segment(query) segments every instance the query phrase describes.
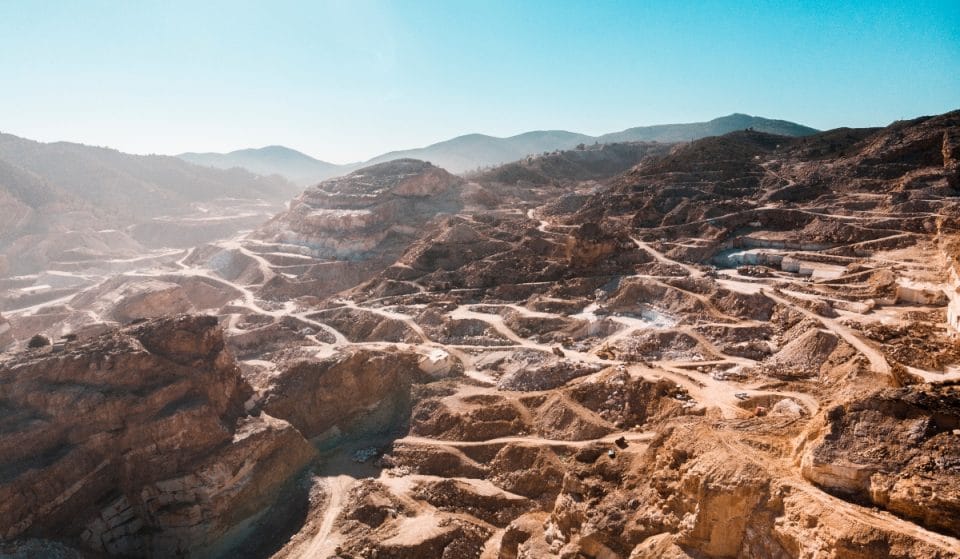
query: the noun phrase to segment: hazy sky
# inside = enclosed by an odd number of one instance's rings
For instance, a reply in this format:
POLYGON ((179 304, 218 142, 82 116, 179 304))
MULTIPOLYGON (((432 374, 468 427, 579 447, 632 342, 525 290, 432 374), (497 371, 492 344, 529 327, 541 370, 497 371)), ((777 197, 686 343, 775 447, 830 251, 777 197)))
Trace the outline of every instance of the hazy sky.
POLYGON ((424 145, 472 131, 504 136, 535 129, 562 129, 595 134, 648 124, 704 120, 736 111, 792 120, 816 127, 884 125, 893 120, 960 108, 960 2, 737 2, 729 1, 537 2, 532 0, 347 2, 80 1, 0 0, 0 127, 2 131, 44 141, 71 140, 138 153, 214 152, 280 143, 333 162, 359 161, 388 150, 424 145))

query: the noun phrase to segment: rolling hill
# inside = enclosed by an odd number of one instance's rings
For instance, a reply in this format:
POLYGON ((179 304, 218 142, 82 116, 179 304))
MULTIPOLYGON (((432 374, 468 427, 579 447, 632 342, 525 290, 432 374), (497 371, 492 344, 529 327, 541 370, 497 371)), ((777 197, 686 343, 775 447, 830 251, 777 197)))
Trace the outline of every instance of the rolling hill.
POLYGON ((298 151, 282 146, 269 146, 261 148, 242 149, 223 154, 219 153, 183 153, 176 157, 195 164, 222 169, 241 168, 260 175, 278 174, 301 186, 307 186, 342 173, 342 166, 318 160, 298 151))
POLYGON ((593 136, 561 130, 533 131, 503 138, 480 134, 468 134, 419 148, 388 152, 361 163, 337 165, 318 160, 295 150, 280 146, 240 150, 224 154, 212 153, 185 153, 177 156, 190 162, 220 168, 241 167, 258 174, 278 174, 300 185, 312 184, 327 178, 348 173, 365 166, 399 159, 412 158, 430 162, 454 173, 460 173, 520 160, 529 155, 558 150, 569 150, 580 144, 646 141, 668 142, 687 141, 752 128, 757 131, 788 136, 803 136, 815 133, 816 129, 791 122, 737 113, 705 122, 635 127, 599 136, 593 136))
POLYGON ((269 215, 300 188, 279 176, 262 177, 239 168, 224 170, 195 165, 175 157, 155 155, 131 155, 111 149, 64 142, 42 143, 8 134, 0 134, 0 276, 7 272, 24 273, 42 269, 48 262, 136 255, 145 247, 174 234, 191 243, 226 234, 266 217, 255 218, 257 213, 269 215), (146 225, 152 225, 149 232, 138 230, 146 225), (192 223, 186 229, 182 222, 191 219, 192 223))

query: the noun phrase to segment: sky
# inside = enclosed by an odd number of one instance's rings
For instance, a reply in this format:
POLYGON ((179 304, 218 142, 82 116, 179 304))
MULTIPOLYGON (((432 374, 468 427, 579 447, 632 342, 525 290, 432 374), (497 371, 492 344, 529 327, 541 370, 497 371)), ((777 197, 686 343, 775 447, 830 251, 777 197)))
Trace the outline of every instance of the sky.
POLYGON ((418 147, 470 132, 507 136, 531 130, 562 129, 595 135, 641 125, 699 121, 737 112, 795 121, 818 128, 885 125, 893 121, 960 108, 960 1, 858 2, 617 1, 441 0, 310 2, 262 1, 110 1, 0 0, 0 131, 42 141, 74 141, 137 153, 175 154, 186 151, 222 151, 280 143, 333 163, 364 160, 386 151, 418 147))

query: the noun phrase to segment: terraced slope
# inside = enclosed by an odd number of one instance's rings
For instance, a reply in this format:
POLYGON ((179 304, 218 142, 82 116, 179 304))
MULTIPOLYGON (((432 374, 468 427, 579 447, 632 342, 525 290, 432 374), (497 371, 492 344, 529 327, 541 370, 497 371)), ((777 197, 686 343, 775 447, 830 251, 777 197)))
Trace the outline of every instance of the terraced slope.
MULTIPOLYGON (((797 139, 748 130, 659 149, 619 176, 557 185, 456 178, 431 165, 414 161, 369 170, 306 192, 291 209, 255 235, 181 252, 62 302, 4 311, 20 348, 30 332, 77 333, 79 339, 5 358, 0 379, 14 379, 18 364, 80 353, 98 329, 115 328, 119 316, 154 315, 175 303, 219 317, 225 345, 250 393, 243 414, 286 423, 319 452, 287 507, 270 509, 287 520, 280 531, 262 515, 248 525, 252 557, 839 557, 960 557, 958 440, 960 436, 960 355, 956 348, 960 199, 960 111, 871 130, 839 130, 797 139), (371 212, 376 218, 336 214, 346 229, 315 227, 310 237, 280 238, 308 226, 314 212, 371 212), (355 232, 370 232, 371 248, 340 254, 330 248, 358 242, 355 232), (357 261, 370 266, 350 278, 335 271, 357 261)), ((68 533, 57 543, 87 550, 92 546, 68 533)))

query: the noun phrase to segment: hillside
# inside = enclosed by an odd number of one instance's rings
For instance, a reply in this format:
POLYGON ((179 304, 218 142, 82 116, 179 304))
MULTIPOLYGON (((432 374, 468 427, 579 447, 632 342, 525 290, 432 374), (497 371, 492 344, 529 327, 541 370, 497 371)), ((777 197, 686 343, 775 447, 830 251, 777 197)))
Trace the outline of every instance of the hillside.
POLYGON ((502 138, 481 134, 468 134, 419 148, 394 151, 377 156, 365 162, 337 165, 323 162, 291 149, 280 146, 235 151, 227 154, 207 153, 187 153, 177 156, 191 162, 222 168, 238 166, 259 174, 279 174, 299 184, 312 184, 329 177, 348 173, 362 167, 393 160, 409 158, 428 161, 449 171, 458 174, 523 159, 528 156, 575 148, 579 144, 596 144, 644 141, 670 142, 685 141, 751 128, 758 131, 787 136, 803 136, 818 132, 815 129, 791 122, 747 115, 738 113, 704 122, 637 127, 618 132, 595 136, 560 130, 532 131, 509 137, 502 138))
POLYGON ((570 149, 581 143, 594 141, 591 136, 558 130, 551 131, 534 131, 506 138, 500 138, 479 134, 469 134, 421 148, 390 152, 371 159, 368 163, 376 163, 403 158, 411 158, 429 161, 452 172, 460 173, 482 167, 518 160, 530 155, 558 149, 570 149))
POLYGON ((505 184, 556 185, 608 178, 628 170, 642 161, 646 157, 665 154, 670 148, 670 144, 655 142, 621 142, 584 146, 580 149, 562 150, 543 155, 530 156, 520 160, 504 164, 482 172, 468 175, 472 179, 483 184, 496 183, 505 184))
POLYGON ((82 286, 65 267, 34 278, 9 278, 11 297, 0 301, 0 377, 3 381, 0 448, 0 525, 13 543, 0 542, 0 553, 48 557, 58 547, 82 557, 346 557, 480 559, 575 557, 636 559, 721 557, 960 558, 960 351, 956 343, 960 319, 960 111, 869 129, 840 129, 797 138, 746 129, 688 142, 607 144, 542 155, 464 178, 412 159, 377 164, 309 188, 276 217, 248 235, 163 254, 82 286), (54 344, 26 348, 38 332, 54 344))
POLYGON ((601 143, 636 141, 648 141, 669 142, 688 141, 711 136, 720 136, 734 131, 752 128, 755 131, 784 136, 806 136, 819 132, 816 129, 788 121, 770 119, 738 113, 716 118, 707 122, 646 126, 631 128, 623 131, 602 135, 595 139, 601 143))
POLYGON ((482 167, 514 161, 533 155, 556 150, 569 150, 580 144, 644 141, 670 142, 685 141, 751 128, 757 131, 789 136, 803 136, 818 132, 814 129, 787 121, 769 119, 742 114, 734 114, 707 122, 637 127, 618 132, 596 136, 592 136, 559 130, 527 132, 516 136, 501 138, 476 134, 459 137, 422 148, 387 153, 372 159, 370 163, 408 157, 430 161, 453 172, 459 173, 482 167))
POLYGON ((274 201, 284 200, 297 191, 295 186, 280 178, 263 178, 240 169, 220 170, 193 165, 175 157, 156 155, 143 156, 127 154, 111 149, 64 142, 41 143, 7 134, 0 134, 0 160, 33 174, 51 186, 77 197, 108 213, 136 217, 151 217, 169 212, 181 211, 192 202, 202 202, 224 197, 259 198, 274 201))
POLYGON ((342 166, 319 160, 298 151, 282 146, 268 146, 261 148, 243 149, 225 153, 196 153, 190 152, 177 155, 180 159, 199 165, 221 169, 242 168, 259 175, 280 175, 301 186, 308 186, 342 173, 342 166))
POLYGON ((297 191, 297 187, 281 177, 260 177, 242 169, 221 170, 194 165, 174 157, 154 155, 144 156, 126 154, 115 150, 65 142, 42 143, 7 134, 0 134, 0 209, 4 218, 0 226, 0 273, 27 273, 39 270, 51 261, 95 260, 110 257, 135 258, 146 247, 192 244, 234 233, 254 223, 249 223, 256 213, 262 213, 259 222, 297 191))

